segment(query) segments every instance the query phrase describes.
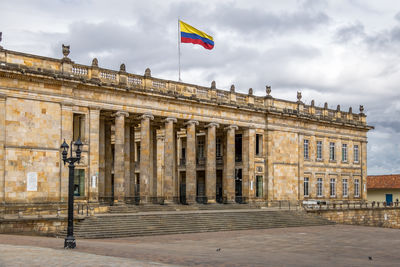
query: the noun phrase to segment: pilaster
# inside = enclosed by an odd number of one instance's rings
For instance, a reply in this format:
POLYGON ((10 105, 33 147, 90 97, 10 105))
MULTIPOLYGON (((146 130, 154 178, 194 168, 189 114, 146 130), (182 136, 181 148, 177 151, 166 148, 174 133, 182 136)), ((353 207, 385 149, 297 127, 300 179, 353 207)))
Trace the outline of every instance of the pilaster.
POLYGON ((130 147, 129 152, 130 150, 130 158, 129 183, 129 190, 130 194, 129 197, 135 197, 135 152, 136 154, 135 145, 135 128, 133 124, 131 124, 130 131, 130 141, 129 143, 130 147))
POLYGON ((196 166, 196 125, 199 125, 198 121, 191 120, 186 123, 187 129, 187 134, 186 157, 186 199, 187 203, 194 203, 196 198, 196 173, 197 175, 196 166))
MULTIPOLYGON (((61 111, 62 115, 61 124, 62 129, 61 130, 61 137, 60 144, 65 140, 67 144, 71 144, 71 142, 73 138, 73 118, 72 103, 62 103, 61 106, 61 111)), ((68 198, 68 188, 69 172, 68 168, 64 167, 65 166, 60 166, 61 170, 60 193, 60 201, 63 202, 67 202, 68 198)), ((61 156, 60 154, 60 158, 61 160, 61 156)), ((59 164, 62 165, 64 164, 59 164)))
POLYGON ((114 157, 114 202, 119 203, 123 203, 125 195, 125 151, 124 153, 125 147, 125 117, 129 117, 129 114, 125 112, 117 112, 115 115, 115 134, 114 157))
POLYGON ((90 133, 89 140, 89 168, 90 172, 89 179, 89 202, 98 202, 98 197, 99 191, 98 191, 99 161, 99 146, 100 114, 100 110, 96 108, 90 108, 89 114, 90 124, 89 135, 90 133))
POLYGON ((6 128, 5 124, 6 112, 6 98, 5 96, 0 94, 0 202, 4 202, 5 200, 5 193, 4 189, 5 177, 5 142, 6 142, 5 138, 6 128))
POLYGON ((235 125, 231 125, 225 128, 226 132, 226 152, 224 155, 224 163, 223 186, 223 196, 225 201, 229 203, 235 203, 235 131, 239 128, 235 125))
POLYGON ((220 125, 216 123, 211 123, 206 126, 207 130, 206 161, 206 194, 208 203, 216 203, 216 129, 220 125))
POLYGON ((243 169, 242 174, 243 180, 242 178, 243 188, 243 197, 249 200, 253 200, 255 197, 256 183, 254 175, 254 171, 255 145, 255 129, 249 128, 244 131, 242 142, 242 149, 243 169))

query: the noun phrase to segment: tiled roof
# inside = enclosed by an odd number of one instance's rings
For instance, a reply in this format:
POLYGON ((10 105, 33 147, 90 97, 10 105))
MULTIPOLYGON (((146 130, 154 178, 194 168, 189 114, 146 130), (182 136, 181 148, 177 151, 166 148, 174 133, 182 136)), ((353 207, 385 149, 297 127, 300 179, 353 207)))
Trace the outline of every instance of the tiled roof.
POLYGON ((370 189, 400 189, 400 174, 393 174, 391 175, 372 175, 367 177, 367 188, 370 189))

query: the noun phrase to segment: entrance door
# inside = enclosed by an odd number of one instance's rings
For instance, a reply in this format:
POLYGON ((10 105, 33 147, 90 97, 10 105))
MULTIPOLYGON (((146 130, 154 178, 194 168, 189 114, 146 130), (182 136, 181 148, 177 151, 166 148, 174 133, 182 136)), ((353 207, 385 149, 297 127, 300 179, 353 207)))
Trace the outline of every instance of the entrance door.
POLYGON ((196 199, 198 203, 202 203, 205 204, 207 203, 207 199, 205 195, 205 173, 204 171, 201 171, 197 172, 197 190, 196 190, 197 195, 196 199))
POLYGON ((393 201, 393 195, 391 194, 386 194, 386 201, 387 205, 391 205, 393 201))
POLYGON ((243 202, 242 197, 242 169, 236 169, 235 172, 235 200, 237 203, 241 203, 243 202))
POLYGON ((222 175, 222 170, 217 170, 216 176, 217 174, 216 181, 216 200, 218 203, 222 203, 223 201, 223 196, 222 191, 223 186, 222 183, 223 180, 222 175))
POLYGON ((185 172, 181 172, 180 189, 180 203, 182 204, 186 204, 186 174, 185 172))
POLYGON ((111 177, 111 205, 113 205, 114 201, 114 174, 112 174, 111 177))

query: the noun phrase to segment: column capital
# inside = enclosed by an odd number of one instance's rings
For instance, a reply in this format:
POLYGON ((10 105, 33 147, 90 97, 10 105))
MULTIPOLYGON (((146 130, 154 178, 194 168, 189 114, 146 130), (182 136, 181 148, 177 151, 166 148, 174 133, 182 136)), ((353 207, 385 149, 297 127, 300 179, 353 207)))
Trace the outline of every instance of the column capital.
POLYGON ((177 121, 177 119, 173 117, 168 117, 163 121, 166 122, 171 122, 176 123, 177 121))
POLYGON ((98 106, 89 106, 89 110, 91 111, 95 111, 96 110, 100 111, 102 109, 98 106))
POLYGON ((225 126, 224 130, 238 130, 238 126, 236 125, 230 125, 226 127, 225 126))
POLYGON ((210 128, 214 127, 219 128, 220 125, 218 123, 212 122, 210 123, 206 125, 205 124, 205 128, 210 128))
POLYGON ((129 117, 129 113, 124 111, 119 111, 115 113, 112 115, 115 117, 125 116, 123 117, 129 117))
POLYGON ((143 119, 141 120, 146 119, 154 120, 154 116, 150 113, 146 113, 138 117, 138 119, 143 119))
POLYGON ((190 120, 186 122, 185 121, 184 125, 188 125, 195 124, 196 126, 200 124, 199 123, 197 120, 190 120))

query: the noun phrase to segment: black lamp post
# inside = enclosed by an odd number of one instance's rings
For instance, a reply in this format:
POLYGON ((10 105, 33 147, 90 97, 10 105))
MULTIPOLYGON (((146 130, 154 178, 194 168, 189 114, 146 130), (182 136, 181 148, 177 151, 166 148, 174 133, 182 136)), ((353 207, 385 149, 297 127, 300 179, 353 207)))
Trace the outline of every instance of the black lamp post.
POLYGON ((64 166, 68 161, 69 173, 68 199, 68 221, 67 236, 64 243, 64 248, 68 249, 72 249, 76 247, 76 243, 75 239, 73 235, 73 217, 74 207, 73 209, 74 203, 74 175, 75 163, 78 162, 79 164, 81 157, 81 152, 82 143, 79 138, 74 144, 76 147, 76 157, 72 157, 72 146, 73 142, 71 140, 71 145, 70 156, 71 157, 67 158, 68 152, 69 147, 65 140, 61 146, 62 152, 62 159, 64 162, 64 166))

